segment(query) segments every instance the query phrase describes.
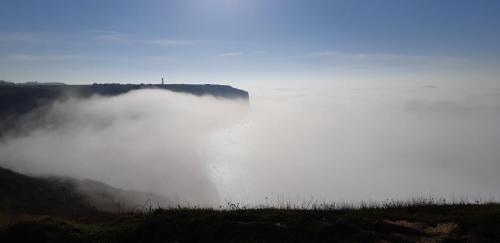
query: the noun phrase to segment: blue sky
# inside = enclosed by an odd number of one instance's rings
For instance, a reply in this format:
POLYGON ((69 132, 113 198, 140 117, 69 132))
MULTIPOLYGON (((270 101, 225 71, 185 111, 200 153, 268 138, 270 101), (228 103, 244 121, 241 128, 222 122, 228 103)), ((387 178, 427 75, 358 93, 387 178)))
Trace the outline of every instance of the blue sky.
POLYGON ((377 76, 381 78, 393 75, 405 76, 422 74, 452 77, 462 77, 464 72, 493 73, 499 68, 500 46, 500 1, 426 0, 380 0, 376 1, 340 0, 154 0, 141 1, 121 0, 46 0, 0 0, 0 79, 22 82, 35 80, 74 83, 113 82, 156 82, 162 75, 170 82, 205 83, 258 83, 291 81, 300 83, 312 80, 331 82, 347 77, 363 78, 377 76))

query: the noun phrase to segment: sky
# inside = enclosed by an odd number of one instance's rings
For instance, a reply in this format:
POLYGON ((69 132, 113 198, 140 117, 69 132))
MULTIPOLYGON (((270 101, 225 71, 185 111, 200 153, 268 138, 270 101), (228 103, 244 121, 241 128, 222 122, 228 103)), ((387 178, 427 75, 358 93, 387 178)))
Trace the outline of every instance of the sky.
POLYGON ((0 0, 0 80, 19 82, 36 81, 75 84, 106 83, 160 83, 163 76, 167 83, 210 83, 227 84, 250 91, 250 105, 241 110, 228 101, 149 90, 143 90, 116 97, 94 97, 83 100, 55 101, 40 122, 27 115, 26 124, 41 124, 0 142, 0 160, 3 166, 34 174, 46 173, 98 180, 120 188, 155 192, 165 195, 184 194, 195 203, 212 199, 197 197, 199 188, 205 188, 209 197, 219 193, 219 198, 254 203, 274 195, 303 199, 312 196, 321 200, 384 200, 390 198, 406 199, 418 196, 489 198, 499 199, 500 117, 500 1, 422 0, 138 0, 0 0), (55 122, 44 127, 44 122, 55 122))
POLYGON ((0 79, 17 82, 35 81, 48 82, 87 83, 100 82, 143 83, 159 82, 162 76, 171 83, 221 83, 244 87, 263 84, 275 84, 304 85, 313 81, 325 84, 370 79, 393 79, 427 77, 447 79, 476 78, 487 79, 498 75, 500 51, 500 1, 429 0, 415 1, 381 0, 377 1, 341 0, 151 0, 144 1, 124 0, 90 0, 86 1, 66 0, 0 0, 0 79))

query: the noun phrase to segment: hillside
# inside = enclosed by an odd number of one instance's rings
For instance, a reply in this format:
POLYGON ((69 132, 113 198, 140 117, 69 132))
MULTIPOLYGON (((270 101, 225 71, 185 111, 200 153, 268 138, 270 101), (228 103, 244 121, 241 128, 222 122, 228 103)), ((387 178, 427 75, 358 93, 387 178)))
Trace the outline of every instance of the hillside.
POLYGON ((82 215, 97 212, 96 208, 89 204, 82 194, 77 192, 74 185, 70 182, 56 179, 38 178, 23 175, 0 167, 0 212, 16 214, 40 214, 63 215, 82 215))
POLYGON ((141 211, 150 206, 158 207, 160 206, 165 207, 172 205, 171 201, 164 197, 156 194, 118 189, 97 181, 87 180, 78 180, 69 178, 47 177, 34 177, 25 175, 0 167, 0 212, 12 214, 52 215, 69 216, 82 216, 95 213, 99 211, 108 212, 131 211, 141 211))

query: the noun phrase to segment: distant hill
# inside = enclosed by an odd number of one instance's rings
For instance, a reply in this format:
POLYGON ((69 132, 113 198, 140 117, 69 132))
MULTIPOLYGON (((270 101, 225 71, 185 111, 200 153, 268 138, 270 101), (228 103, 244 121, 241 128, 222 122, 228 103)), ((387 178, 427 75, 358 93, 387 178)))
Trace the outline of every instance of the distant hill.
POLYGON ((169 207, 176 206, 174 202, 163 196, 157 194, 137 191, 129 190, 124 190, 113 187, 101 182, 85 179, 87 180, 70 180, 75 186, 77 192, 83 194, 88 202, 93 206, 102 211, 110 212, 127 211, 139 211, 148 210, 151 206, 152 208, 163 207, 169 207))
POLYGON ((17 85, 15 83, 3 80, 0 80, 0 86, 6 86, 17 85))
POLYGON ((65 83, 55 82, 44 82, 32 81, 30 82, 20 83, 16 83, 16 85, 28 85, 35 86, 39 85, 40 86, 47 85, 51 86, 58 85, 66 85, 65 83))
POLYGON ((32 177, 20 174, 0 167, 0 212, 20 214, 41 214, 64 215, 83 215, 89 213, 94 213, 98 210, 86 201, 84 196, 76 191, 73 184, 63 181, 52 179, 45 179, 32 177))
POLYGON ((50 177, 48 178, 28 176, 0 167, 0 213, 4 212, 19 214, 46 214, 72 216, 83 215, 100 211, 110 212, 127 211, 139 211, 146 210, 150 207, 168 207, 173 206, 172 202, 166 198, 156 194, 125 190, 115 188, 100 182, 89 180, 80 180, 65 178, 50 177))
POLYGON ((2 80, 0 80, 0 86, 6 86, 21 85, 19 86, 28 85, 41 85, 39 86, 48 85, 66 85, 65 83, 55 82, 45 82, 31 81, 22 83, 18 83, 2 80))

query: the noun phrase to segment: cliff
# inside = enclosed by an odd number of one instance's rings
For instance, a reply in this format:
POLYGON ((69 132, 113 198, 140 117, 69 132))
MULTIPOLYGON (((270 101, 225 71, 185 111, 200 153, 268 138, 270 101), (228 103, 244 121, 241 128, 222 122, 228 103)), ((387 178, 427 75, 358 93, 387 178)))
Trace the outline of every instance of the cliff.
POLYGON ((205 84, 201 85, 193 84, 167 84, 163 85, 155 84, 104 84, 82 85, 44 84, 32 83, 17 84, 3 81, 0 85, 0 121, 15 116, 22 115, 42 105, 52 101, 66 94, 70 94, 77 97, 83 98, 95 95, 111 96, 123 94, 133 90, 146 89, 162 89, 199 96, 208 95, 223 99, 236 99, 248 101, 250 96, 247 91, 237 89, 227 85, 221 85, 205 84))

